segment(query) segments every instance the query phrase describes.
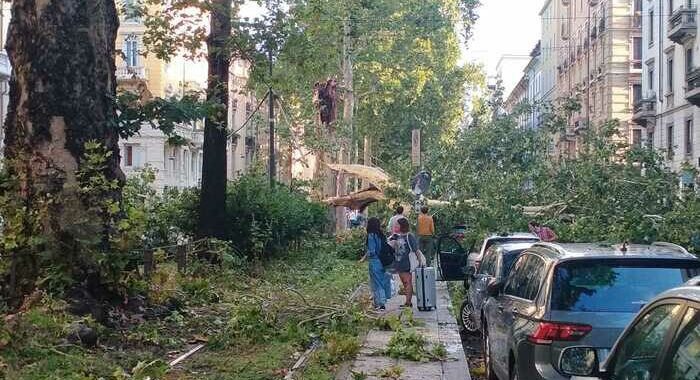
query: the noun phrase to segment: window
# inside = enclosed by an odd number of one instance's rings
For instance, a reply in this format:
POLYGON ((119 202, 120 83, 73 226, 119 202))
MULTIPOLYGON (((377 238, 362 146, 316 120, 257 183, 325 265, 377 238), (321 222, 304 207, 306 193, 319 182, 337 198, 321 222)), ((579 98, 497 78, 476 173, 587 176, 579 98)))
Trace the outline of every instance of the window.
POLYGON ((652 67, 650 67, 648 73, 648 78, 649 90, 652 91, 654 90, 654 68, 652 67))
POLYGON ((509 276, 504 289, 505 294, 532 301, 536 298, 543 280, 546 269, 544 261, 539 257, 532 255, 526 255, 520 257, 516 262, 509 276))
POLYGON ((136 36, 132 35, 126 37, 125 42, 125 47, 124 51, 126 63, 127 67, 133 67, 138 66, 138 41, 136 36))
POLYGON ((663 372, 667 374, 665 378, 676 380, 695 380, 700 379, 700 311, 690 307, 684 317, 675 342, 672 344, 670 353, 672 356, 669 370, 663 372))
POLYGON ((654 11, 650 9, 649 14, 649 26, 648 31, 649 29, 649 36, 648 34, 649 39, 649 43, 650 45, 654 43, 654 22, 655 24, 654 15, 654 11))
MULTIPOLYGON (((642 41, 641 37, 634 37, 633 40, 633 60, 636 62, 634 63, 639 65, 638 69, 639 68, 641 68, 642 52, 642 41)), ((635 67, 637 66, 636 64, 635 67)))
POLYGON ((673 58, 668 58, 667 63, 668 70, 667 79, 667 93, 672 94, 674 89, 674 68, 673 66, 674 62, 673 58))
POLYGON ((685 130, 685 154, 690 156, 693 152, 693 119, 688 119, 687 121, 686 119, 685 130))
POLYGON ((128 167, 132 167, 134 163, 134 157, 133 146, 129 145, 128 145, 126 146, 125 147, 125 166, 128 167))
POLYGON ((642 144, 642 131, 639 129, 634 129, 632 132, 632 146, 635 148, 640 148, 642 144))
POLYGON ((668 127, 667 125, 667 136, 666 143, 667 155, 668 159, 673 157, 674 143, 674 138, 673 133, 674 135, 673 125, 669 125, 668 127))
POLYGON ((640 84, 633 84, 632 87, 633 103, 635 103, 639 102, 642 98, 642 85, 640 84))
POLYGON ((616 260, 590 259, 566 262, 557 266, 554 272, 551 299, 551 310, 578 312, 636 313, 650 300, 659 293, 678 286, 700 273, 699 266, 694 262, 666 262, 659 260, 616 260), (650 278, 658 279, 654 281, 645 281, 650 278))
POLYGON ((689 47, 686 51, 685 58, 686 59, 685 66, 686 74, 692 71, 693 67, 693 49, 689 47))
POLYGON ((508 251, 503 253, 502 257, 501 274, 502 278, 506 278, 510 272, 513 265, 516 260, 520 256, 523 251, 521 250, 515 250, 513 251, 508 251))
POLYGON ((499 252, 495 249, 490 249, 486 251, 484 259, 482 261, 479 272, 481 274, 489 276, 495 276, 495 274, 497 259, 499 252))
POLYGON ((668 0, 668 17, 671 18, 674 10, 674 0, 668 0))
POLYGON ((658 371, 656 367, 657 356, 662 350, 663 345, 673 322, 682 309, 681 305, 669 304, 656 307, 639 319, 627 335, 621 340, 613 365, 612 379, 653 379, 658 371))

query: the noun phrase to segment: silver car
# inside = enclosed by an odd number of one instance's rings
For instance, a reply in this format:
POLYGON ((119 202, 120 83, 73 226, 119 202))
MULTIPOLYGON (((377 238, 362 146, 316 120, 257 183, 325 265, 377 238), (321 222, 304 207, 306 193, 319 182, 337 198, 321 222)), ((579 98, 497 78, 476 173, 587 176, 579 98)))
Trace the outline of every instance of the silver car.
POLYGON ((672 244, 636 245, 557 244, 538 243, 520 254, 505 281, 494 280, 488 287, 489 298, 483 306, 482 329, 488 379, 566 380, 570 378, 560 366, 559 358, 565 349, 575 346, 593 347, 598 358, 605 358, 618 337, 640 309, 658 294, 682 284, 700 273, 700 260, 680 247, 672 244))
POLYGON ((515 261, 525 249, 530 248, 535 242, 511 243, 491 245, 484 254, 482 263, 476 273, 468 273, 467 276, 468 287, 466 297, 461 306, 459 322, 463 330, 468 333, 476 333, 481 327, 482 305, 488 297, 487 290, 488 285, 493 281, 503 281, 507 276, 512 266, 515 261))
POLYGON ((572 380, 591 380, 612 379, 629 380, 638 379, 661 380, 700 380, 700 276, 690 281, 683 286, 667 291, 655 299, 641 311, 615 344, 606 362, 602 366, 598 365, 604 358, 599 356, 595 348, 588 346, 571 347, 563 351, 559 366, 566 375, 573 375, 572 380))

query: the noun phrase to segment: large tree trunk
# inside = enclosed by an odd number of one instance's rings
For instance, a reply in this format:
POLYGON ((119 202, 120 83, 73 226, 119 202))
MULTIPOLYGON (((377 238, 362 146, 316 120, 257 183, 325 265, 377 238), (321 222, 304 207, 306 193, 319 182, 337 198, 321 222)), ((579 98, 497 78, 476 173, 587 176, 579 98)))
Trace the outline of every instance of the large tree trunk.
POLYGON ((9 27, 7 49, 14 72, 10 87, 10 101, 6 123, 5 150, 7 170, 13 183, 2 191, 20 208, 4 210, 4 236, 16 238, 17 245, 4 245, 3 249, 14 254, 15 271, 10 289, 16 295, 28 292, 45 265, 52 264, 54 270, 64 270, 76 280, 87 281, 100 277, 85 242, 98 240, 98 247, 105 249, 109 238, 109 216, 104 213, 104 202, 111 201, 119 202, 123 177, 119 167, 118 134, 112 123, 115 115, 115 43, 118 21, 114 0, 14 0, 12 6, 13 17, 9 27), (99 200, 84 195, 77 172, 84 168, 86 145, 89 141, 99 142, 109 156, 100 174, 117 184, 99 200))
POLYGON ((219 104, 223 107, 218 114, 208 117, 205 122, 201 192, 200 205, 200 216, 198 232, 200 237, 212 237, 221 239, 225 238, 226 176, 227 111, 230 56, 227 47, 232 31, 231 17, 232 11, 232 0, 212 0, 210 16, 211 20, 211 30, 207 41, 208 55, 208 100, 219 104))
MULTIPOLYGON (((354 68, 352 52, 352 29, 349 17, 344 21, 343 36, 343 59, 342 63, 343 85, 345 89, 344 99, 343 122, 353 130, 355 105, 354 82, 354 68)), ((342 164, 349 164, 351 151, 349 148, 350 142, 345 139, 340 142, 341 148, 339 153, 338 162, 342 164)), ((336 207, 336 232, 344 231, 347 227, 344 207, 336 207)), ((336 196, 340 197, 347 194, 347 178, 343 173, 338 174, 336 189, 336 196)))

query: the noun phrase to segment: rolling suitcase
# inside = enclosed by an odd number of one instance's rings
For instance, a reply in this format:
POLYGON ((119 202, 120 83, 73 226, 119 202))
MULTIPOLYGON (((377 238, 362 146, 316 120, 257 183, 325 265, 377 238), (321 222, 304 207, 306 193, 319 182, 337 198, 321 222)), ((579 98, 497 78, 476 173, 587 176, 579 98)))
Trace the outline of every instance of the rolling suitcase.
POLYGON ((436 302, 436 271, 434 267, 418 267, 415 271, 415 280, 416 288, 415 290, 417 302, 417 307, 419 311, 427 311, 435 309, 437 305, 436 302))

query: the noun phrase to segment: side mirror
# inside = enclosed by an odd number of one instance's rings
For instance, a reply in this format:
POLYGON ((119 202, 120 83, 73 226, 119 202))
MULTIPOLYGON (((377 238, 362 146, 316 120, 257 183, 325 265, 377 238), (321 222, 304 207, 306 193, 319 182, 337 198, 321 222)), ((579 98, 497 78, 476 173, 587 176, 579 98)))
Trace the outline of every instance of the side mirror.
POLYGON ((487 292, 488 296, 492 297, 496 297, 499 296, 502 291, 503 287, 503 283, 495 280, 492 280, 487 286, 487 292))
POLYGON ((590 347, 570 347, 563 350, 560 356, 559 363, 560 371, 567 376, 590 377, 596 378, 600 373, 599 361, 596 350, 590 347))

